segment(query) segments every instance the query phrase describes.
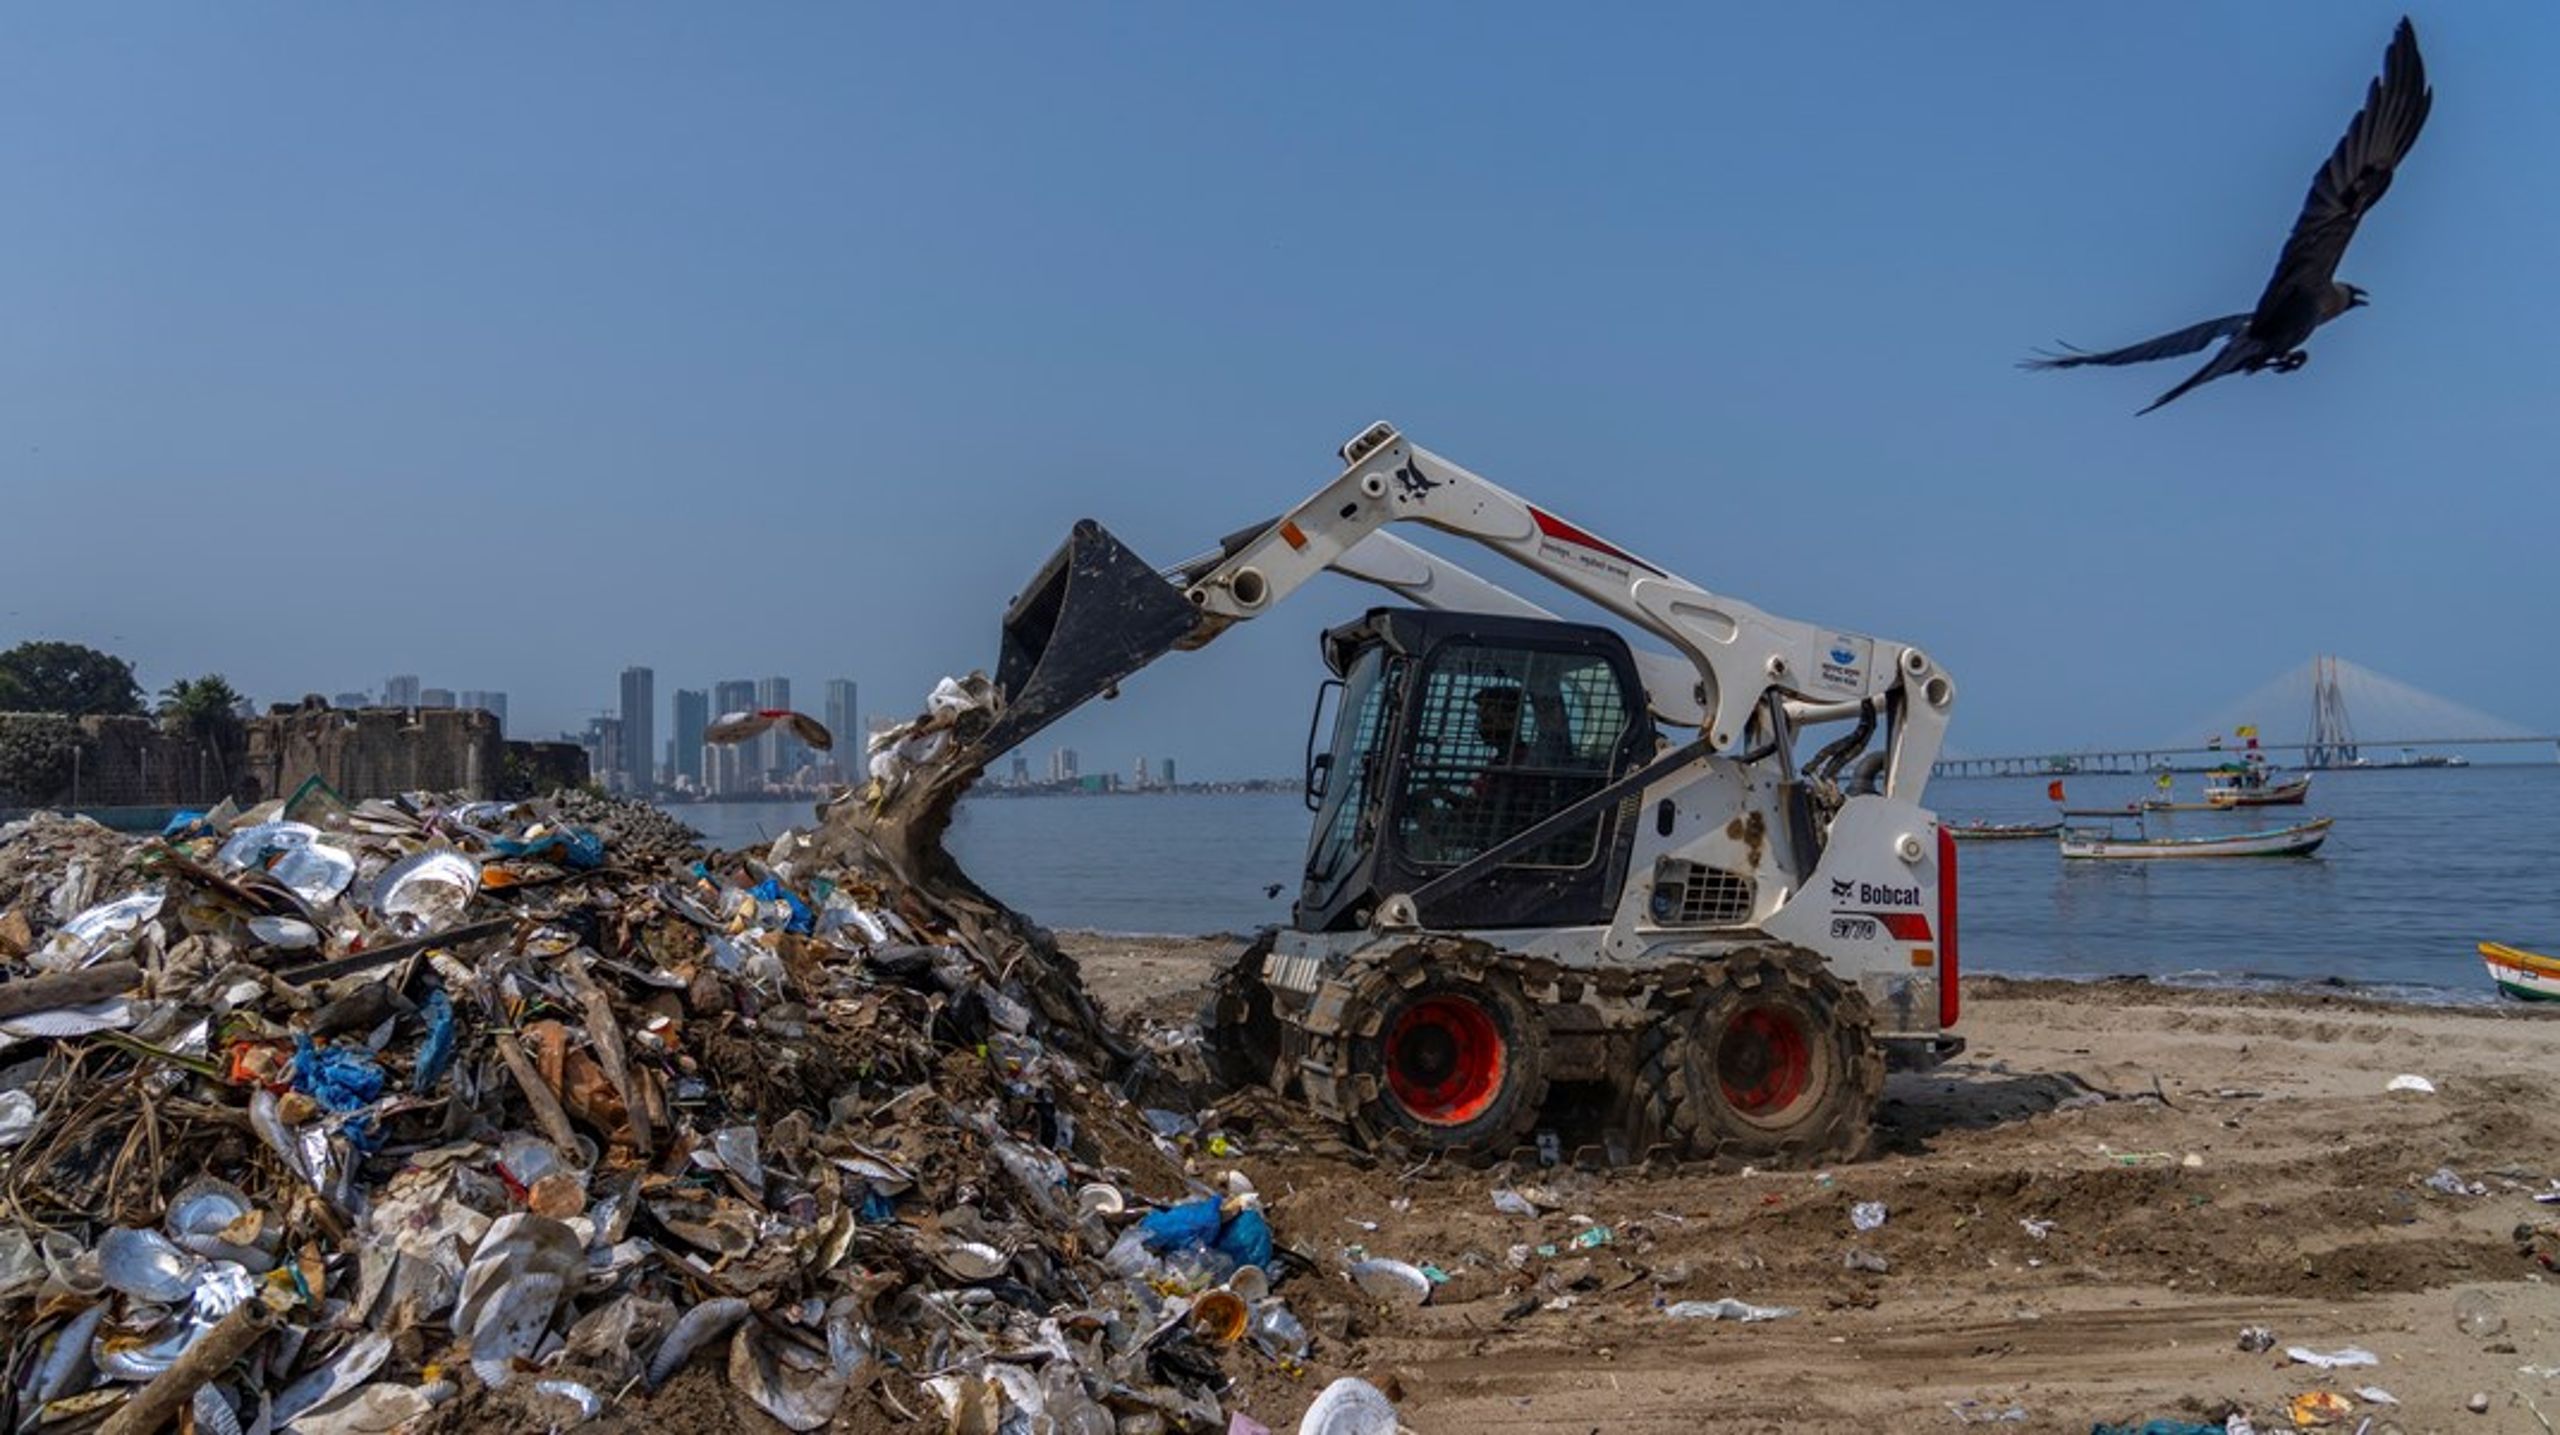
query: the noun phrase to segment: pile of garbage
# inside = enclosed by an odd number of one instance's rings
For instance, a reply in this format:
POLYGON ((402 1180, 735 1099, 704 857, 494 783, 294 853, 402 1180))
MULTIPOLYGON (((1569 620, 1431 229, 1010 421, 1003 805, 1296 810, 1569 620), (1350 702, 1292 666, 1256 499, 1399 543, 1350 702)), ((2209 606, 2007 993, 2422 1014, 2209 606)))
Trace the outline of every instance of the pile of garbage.
MULTIPOLYGON (((1055 943, 959 877, 937 846, 987 692, 949 683, 924 719, 883 737, 870 783, 759 854, 711 854, 660 811, 575 793, 526 803, 340 799, 316 781, 280 804, 185 814, 141 842, 53 815, 0 827, 0 1423, 157 1431, 185 1414, 193 1431, 562 1428, 616 1409, 673 1428, 754 1428, 749 1406, 792 1430, 912 1423, 966 1432, 1253 1429, 1251 1386, 1309 1381, 1310 1341, 1279 1288, 1289 1275, 1251 1188, 1150 1127, 1148 1062, 1104 1023, 1055 943)), ((1355 1389, 1335 1430, 1393 1429, 1393 1411, 1355 1389)))

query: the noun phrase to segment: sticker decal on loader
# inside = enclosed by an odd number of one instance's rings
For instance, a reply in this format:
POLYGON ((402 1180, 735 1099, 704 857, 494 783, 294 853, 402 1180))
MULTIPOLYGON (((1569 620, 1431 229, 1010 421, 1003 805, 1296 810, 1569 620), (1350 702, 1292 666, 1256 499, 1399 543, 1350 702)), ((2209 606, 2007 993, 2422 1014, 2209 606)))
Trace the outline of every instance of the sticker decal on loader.
POLYGON ((1621 549, 1533 505, 1527 507, 1540 535, 1539 556, 1607 574, 1619 580, 1630 580, 1637 569, 1658 577, 1662 572, 1621 549))
POLYGON ((1391 472, 1398 486, 1400 501, 1422 503, 1430 490, 1443 485, 1446 481, 1434 479, 1422 473, 1410 457, 1391 472))
POLYGON ((1871 640, 1849 633, 1834 633, 1826 651, 1822 652, 1816 670, 1819 680, 1827 686, 1844 691, 1860 691, 1865 688, 1871 640))
POLYGON ((1899 942, 1926 942, 1932 939, 1931 925, 1926 913, 1906 911, 1872 911, 1836 908, 1832 915, 1831 934, 1836 939, 1873 940, 1880 926, 1884 934, 1899 942))

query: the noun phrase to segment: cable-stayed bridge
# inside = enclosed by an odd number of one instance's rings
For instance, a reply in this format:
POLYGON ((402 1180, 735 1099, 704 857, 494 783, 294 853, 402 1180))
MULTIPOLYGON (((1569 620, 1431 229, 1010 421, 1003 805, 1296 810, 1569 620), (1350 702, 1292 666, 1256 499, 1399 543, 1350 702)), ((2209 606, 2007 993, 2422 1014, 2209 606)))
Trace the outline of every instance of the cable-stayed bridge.
POLYGON ((2208 767, 2247 747, 2253 730, 2258 749, 2273 756, 2292 754, 2291 764, 2312 769, 2452 765, 2440 749, 2486 747, 2540 748, 2560 757, 2560 735, 2534 733, 2524 726, 2325 654, 2303 663, 2199 719, 2185 731, 2207 735, 2199 741, 2152 747, 2119 746, 1996 757, 1948 756, 1934 766, 1935 775, 1953 777, 2088 772, 2135 773, 2208 767))

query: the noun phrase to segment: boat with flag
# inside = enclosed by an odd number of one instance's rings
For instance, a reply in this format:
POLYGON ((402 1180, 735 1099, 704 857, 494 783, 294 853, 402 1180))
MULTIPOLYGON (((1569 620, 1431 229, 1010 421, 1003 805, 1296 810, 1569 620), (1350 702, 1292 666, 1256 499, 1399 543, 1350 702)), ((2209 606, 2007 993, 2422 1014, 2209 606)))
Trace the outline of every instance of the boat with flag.
POLYGON ((2138 810, 2125 813, 2072 813, 2074 817, 2103 815, 2109 820, 2103 825, 2065 826, 2059 837, 2060 854, 2067 859, 2151 860, 2310 856, 2325 841, 2334 819, 2325 817, 2279 829, 2196 837, 2151 837, 2138 810), (2134 827, 2130 836, 2123 829, 2128 821, 2134 827))
POLYGON ((2056 821, 2041 823, 1947 823, 1947 830, 1960 841, 2024 840, 2051 837, 2060 831, 2061 823, 2056 821))
POLYGON ((2560 1001, 2560 959, 2530 952, 2493 942, 2480 942, 2477 947, 2491 978, 2505 995, 2523 1000, 2560 1001))
POLYGON ((2280 782, 2262 761, 2224 765, 2206 773, 2205 798, 2208 807, 2219 809, 2303 805, 2311 782, 2308 773, 2280 782))

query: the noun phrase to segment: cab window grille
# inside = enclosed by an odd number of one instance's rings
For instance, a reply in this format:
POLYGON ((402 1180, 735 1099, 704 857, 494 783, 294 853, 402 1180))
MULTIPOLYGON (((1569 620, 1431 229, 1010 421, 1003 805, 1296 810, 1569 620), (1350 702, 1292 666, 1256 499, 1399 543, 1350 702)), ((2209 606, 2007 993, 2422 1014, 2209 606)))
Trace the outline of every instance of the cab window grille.
MULTIPOLYGON (((1627 730, 1628 708, 1616 671, 1605 659, 1593 655, 1451 643, 1437 651, 1419 687, 1413 740, 1399 802, 1400 839, 1405 851, 1422 865, 1456 865, 1602 788, 1627 730)), ((1596 857, 1600 819, 1597 815, 1506 864, 1520 867, 1575 868, 1596 857)))

